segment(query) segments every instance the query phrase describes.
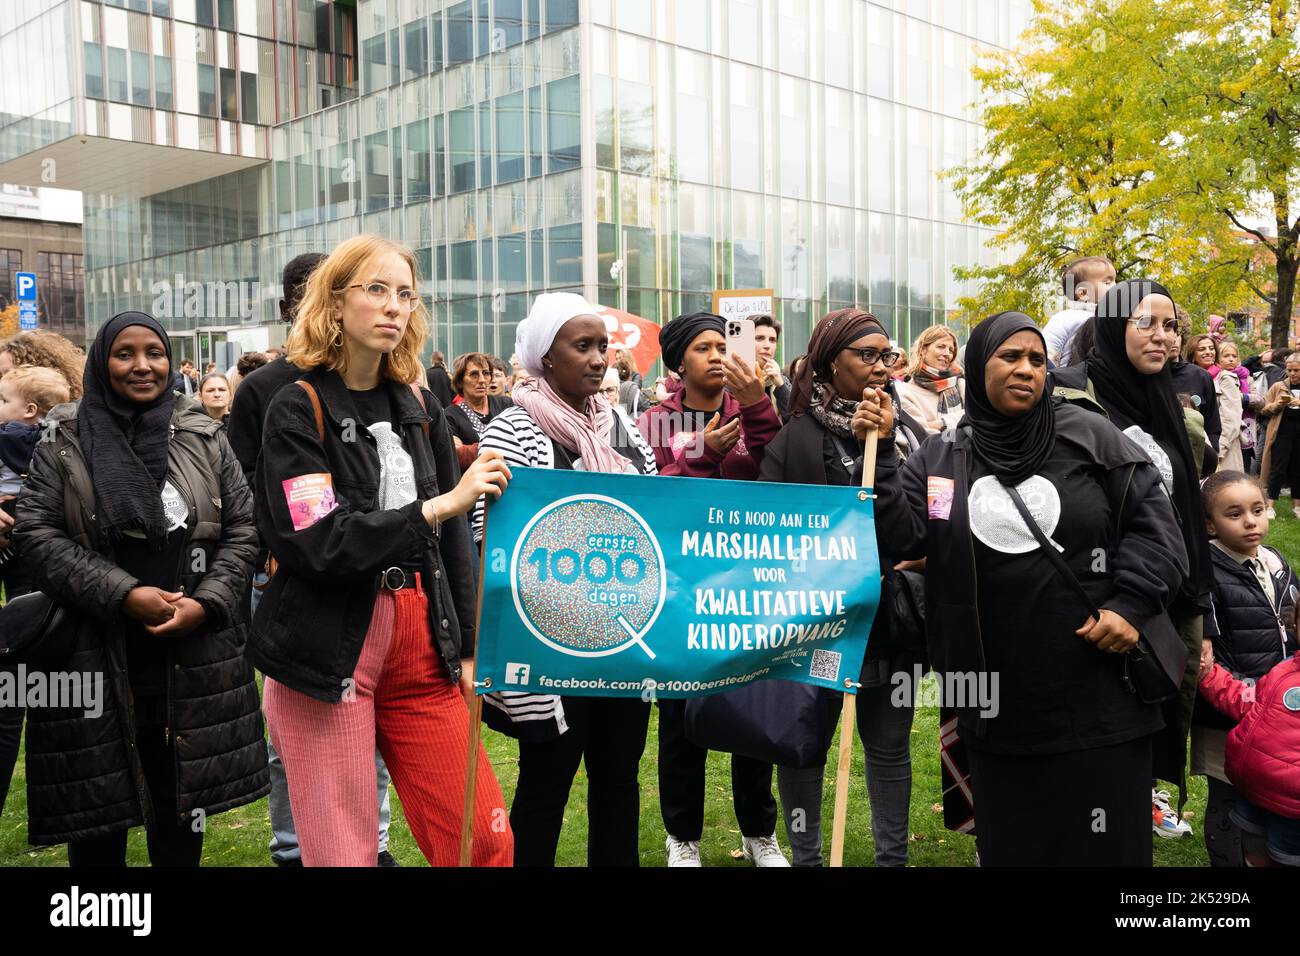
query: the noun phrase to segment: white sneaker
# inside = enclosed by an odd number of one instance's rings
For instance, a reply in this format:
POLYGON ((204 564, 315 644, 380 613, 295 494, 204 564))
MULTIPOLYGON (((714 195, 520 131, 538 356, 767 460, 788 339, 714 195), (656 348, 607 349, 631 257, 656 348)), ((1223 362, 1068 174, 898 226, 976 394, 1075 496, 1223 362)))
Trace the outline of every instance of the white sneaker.
POLYGON ((1293 508, 1293 517, 1300 519, 1300 505, 1294 505, 1293 508))
POLYGON ((1157 791, 1153 789, 1152 794, 1152 828, 1155 833, 1164 838, 1179 838, 1193 834, 1189 823, 1179 818, 1177 813, 1169 805, 1170 795, 1168 791, 1157 791))
POLYGON ((1269 520, 1273 520, 1276 519, 1276 510, 1272 507, 1268 507, 1266 511, 1266 515, 1269 520))
POLYGON ((681 841, 668 834, 666 846, 668 860, 667 867, 691 867, 698 868, 702 867, 699 841, 681 841))
POLYGON ((788 869, 791 865, 780 849, 775 834, 767 837, 752 838, 744 837, 742 847, 744 858, 753 862, 756 867, 784 867, 788 869))

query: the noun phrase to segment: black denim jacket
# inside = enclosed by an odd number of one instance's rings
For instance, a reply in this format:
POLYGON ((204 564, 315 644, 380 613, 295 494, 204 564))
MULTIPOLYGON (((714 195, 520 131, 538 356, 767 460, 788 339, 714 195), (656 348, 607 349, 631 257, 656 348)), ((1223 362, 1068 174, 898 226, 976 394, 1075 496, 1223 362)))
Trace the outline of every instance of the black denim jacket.
POLYGON ((381 466, 374 438, 363 424, 351 396, 338 373, 318 366, 302 378, 317 389, 324 415, 325 443, 318 436, 312 404, 305 390, 294 384, 279 390, 267 410, 256 478, 257 525, 263 542, 278 561, 278 569, 257 611, 248 645, 248 657, 261 671, 293 689, 326 702, 339 702, 355 669, 374 610, 378 573, 392 566, 411 566, 413 555, 420 555, 433 639, 452 681, 460 679, 460 660, 474 654, 477 557, 464 516, 445 521, 436 535, 421 515, 421 502, 453 488, 461 476, 441 405, 424 389, 427 414, 408 387, 388 381, 397 432, 413 461, 418 499, 397 510, 376 510, 381 466), (290 514, 289 494, 293 481, 306 475, 315 489, 332 486, 335 507, 326 514, 328 498, 313 517, 290 514))

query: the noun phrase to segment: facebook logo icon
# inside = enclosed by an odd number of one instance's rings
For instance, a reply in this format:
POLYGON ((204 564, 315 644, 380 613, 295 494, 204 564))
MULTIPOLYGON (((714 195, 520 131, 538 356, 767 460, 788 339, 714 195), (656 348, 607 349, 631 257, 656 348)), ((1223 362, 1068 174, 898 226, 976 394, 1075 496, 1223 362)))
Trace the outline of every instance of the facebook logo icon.
POLYGON ((530 670, 530 665, 526 664, 510 663, 505 664, 505 682, 518 685, 527 685, 529 682, 530 670))

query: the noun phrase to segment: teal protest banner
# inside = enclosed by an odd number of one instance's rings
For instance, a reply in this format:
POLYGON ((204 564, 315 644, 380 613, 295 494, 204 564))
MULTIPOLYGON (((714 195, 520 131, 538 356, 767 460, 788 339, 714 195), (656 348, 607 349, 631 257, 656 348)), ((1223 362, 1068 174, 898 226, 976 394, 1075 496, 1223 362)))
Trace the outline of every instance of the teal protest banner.
POLYGON ((500 690, 596 696, 694 697, 729 690, 760 679, 793 680, 842 691, 855 689, 881 591, 872 497, 858 488, 656 477, 518 468, 504 496, 488 508, 477 662, 479 694, 500 690))

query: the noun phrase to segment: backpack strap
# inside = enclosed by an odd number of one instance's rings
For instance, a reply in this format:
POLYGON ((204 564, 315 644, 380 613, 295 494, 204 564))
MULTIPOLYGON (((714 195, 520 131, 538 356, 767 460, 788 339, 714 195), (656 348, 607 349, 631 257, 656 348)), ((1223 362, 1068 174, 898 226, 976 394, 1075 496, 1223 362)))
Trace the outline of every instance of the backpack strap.
MULTIPOLYGON (((424 398, 423 390, 418 383, 410 383, 409 387, 425 413, 429 414, 428 406, 424 398)), ((430 422, 427 420, 421 424, 426 440, 430 435, 430 422)))
MULTIPOLYGON (((325 434, 323 410, 318 393, 312 384, 300 378, 296 383, 307 393, 313 409, 317 434, 321 441, 324 442, 325 434)), ((409 386, 423 410, 428 416, 428 407, 423 396, 423 392, 418 384, 412 382, 409 386)), ((421 424, 426 438, 430 436, 430 424, 428 420, 421 424)))
POLYGON ((318 393, 312 384, 302 379, 298 379, 296 383, 307 393, 313 409, 316 429, 319 439, 324 442, 325 434, 323 410, 318 393))

